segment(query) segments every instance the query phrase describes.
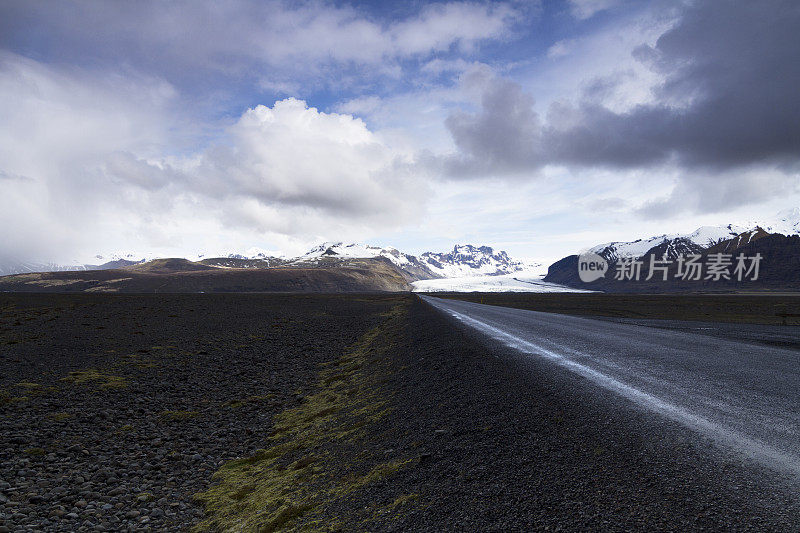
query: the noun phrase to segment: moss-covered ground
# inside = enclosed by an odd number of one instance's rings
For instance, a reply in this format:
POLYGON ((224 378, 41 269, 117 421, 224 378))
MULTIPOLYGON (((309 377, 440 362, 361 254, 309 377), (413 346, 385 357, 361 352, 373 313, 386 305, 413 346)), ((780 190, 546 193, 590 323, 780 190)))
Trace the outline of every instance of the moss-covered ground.
MULTIPOLYGON (((377 422, 391 412, 391 399, 387 390, 381 387, 381 380, 389 370, 386 354, 395 348, 396 337, 407 321, 408 301, 404 299, 392 308, 382 324, 366 333, 338 359, 322 365, 316 389, 305 397, 301 405, 283 412, 276 417, 271 435, 265 438, 266 446, 250 456, 225 463, 214 475, 214 486, 196 496, 205 505, 206 517, 197 527, 197 531, 253 531, 266 532, 286 529, 319 530, 351 529, 357 524, 369 520, 375 508, 349 516, 337 515, 335 511, 343 501, 388 479, 397 471, 412 462, 411 458, 371 453, 364 444, 377 422)), ((398 494, 391 505, 391 510, 416 503, 415 495, 398 494)))

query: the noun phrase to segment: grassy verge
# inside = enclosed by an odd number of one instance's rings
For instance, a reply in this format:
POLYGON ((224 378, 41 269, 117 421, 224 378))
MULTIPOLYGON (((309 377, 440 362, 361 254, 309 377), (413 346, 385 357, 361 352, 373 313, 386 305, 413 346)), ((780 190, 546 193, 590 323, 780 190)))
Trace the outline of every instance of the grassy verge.
POLYGON ((267 532, 296 527, 317 530, 335 530, 369 518, 375 510, 365 510, 356 517, 340 512, 355 495, 389 479, 394 472, 410 463, 411 459, 372 452, 368 444, 373 426, 391 411, 389 394, 380 384, 388 369, 387 353, 392 350, 408 319, 408 300, 401 300, 386 316, 382 324, 366 333, 338 359, 323 366, 314 392, 306 397, 299 407, 286 410, 277 416, 267 446, 250 456, 225 463, 214 475, 215 484, 195 497, 205 505, 206 518, 196 527, 196 531, 252 531, 267 532))

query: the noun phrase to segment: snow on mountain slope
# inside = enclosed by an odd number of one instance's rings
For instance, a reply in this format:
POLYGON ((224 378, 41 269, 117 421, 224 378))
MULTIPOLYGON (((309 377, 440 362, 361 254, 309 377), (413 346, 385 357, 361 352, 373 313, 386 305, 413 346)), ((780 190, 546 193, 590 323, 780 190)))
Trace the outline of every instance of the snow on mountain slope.
POLYGON ((40 263, 35 262, 13 261, 4 264, 0 264, 0 276, 41 272, 72 271, 87 270, 87 266, 77 262, 70 264, 40 263))
POLYGON ((800 234, 800 208, 795 207, 781 211, 770 221, 762 221, 753 223, 751 227, 756 226, 760 227, 769 233, 778 233, 789 236, 800 234))
POLYGON ((705 249, 721 241, 732 238, 748 230, 748 228, 731 224, 725 226, 703 226, 689 234, 667 234, 626 242, 612 242, 603 244, 590 248, 591 251, 600 255, 611 261, 623 258, 639 258, 654 247, 663 245, 664 253, 671 257, 681 253, 692 253, 699 249, 705 249))
POLYGON ((346 244, 339 242, 326 242, 314 248, 302 256, 289 260, 288 264, 300 266, 328 266, 342 262, 348 262, 358 259, 378 259, 386 261, 394 265, 408 281, 438 277, 414 256, 401 252, 393 247, 381 247, 354 243, 346 244))
POLYGON ((732 224, 724 226, 704 226, 699 228, 692 233, 685 236, 694 243, 706 248, 725 240, 729 239, 744 232, 749 230, 750 228, 732 224))
MULTIPOLYGON (((266 268, 285 265, 315 265, 326 266, 336 264, 332 259, 346 260, 351 259, 382 258, 394 264, 410 281, 427 279, 502 276, 509 274, 531 275, 543 270, 541 263, 511 259, 505 251, 497 251, 487 246, 457 245, 450 251, 441 253, 429 252, 416 256, 404 253, 395 248, 336 242, 326 242, 297 257, 285 257, 282 253, 254 247, 243 251, 219 253, 204 253, 188 256, 189 260, 229 259, 228 263, 217 261, 213 265, 234 268, 266 268)), ((641 256, 653 248, 658 246, 658 253, 673 257, 677 254, 693 253, 760 227, 767 232, 788 235, 800 235, 800 208, 795 207, 780 212, 769 220, 754 221, 738 225, 704 226, 688 234, 667 234, 626 242, 612 242, 599 245, 589 249, 611 260, 641 256)), ((154 253, 134 253, 125 251, 95 256, 85 263, 75 262, 64 264, 17 261, 0 262, 0 275, 53 271, 81 270, 103 268, 118 268, 165 257, 154 253)))
POLYGON ((404 253, 392 247, 382 247, 367 245, 356 243, 345 244, 341 242, 325 242, 313 248, 305 254, 291 261, 294 262, 313 262, 325 258, 351 259, 362 258, 370 258, 383 257, 400 267, 410 266, 416 262, 416 257, 404 253))
POLYGON ((511 259, 505 251, 496 252, 489 246, 455 245, 452 251, 442 253, 426 252, 417 257, 400 251, 393 247, 381 247, 354 243, 346 244, 339 242, 327 242, 315 247, 304 255, 290 261, 291 264, 317 264, 333 259, 384 258, 403 271, 411 275, 413 279, 428 279, 479 276, 492 276, 522 272, 539 272, 543 266, 539 263, 532 263, 511 259))
POLYGON ((415 281, 411 283, 414 292, 530 292, 541 293, 564 292, 593 292, 542 281, 540 275, 514 274, 471 276, 451 278, 445 278, 415 281))
POLYGON ((134 263, 140 263, 162 258, 159 254, 151 253, 138 253, 126 251, 116 251, 105 254, 99 254, 93 257, 91 263, 93 265, 117 264, 123 264, 127 262, 134 263))
POLYGON ((492 276, 522 272, 529 272, 542 266, 538 263, 527 263, 510 258, 505 251, 495 252, 492 247, 484 246, 476 247, 468 244, 466 245, 455 245, 452 251, 443 253, 426 252, 420 255, 420 261, 425 264, 427 268, 440 277, 445 278, 452 278, 474 276, 492 276))
POLYGON ((279 252, 268 250, 258 247, 251 247, 246 250, 230 251, 219 252, 205 251, 186 258, 195 261, 199 261, 209 259, 217 259, 224 258, 238 260, 261 260, 272 261, 277 259, 284 260, 285 258, 283 254, 279 252))

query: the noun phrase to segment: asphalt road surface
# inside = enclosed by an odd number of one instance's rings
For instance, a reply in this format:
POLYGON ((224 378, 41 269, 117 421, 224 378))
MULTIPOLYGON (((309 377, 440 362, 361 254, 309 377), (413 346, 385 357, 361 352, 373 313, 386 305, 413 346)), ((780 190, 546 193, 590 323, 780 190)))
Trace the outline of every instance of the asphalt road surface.
MULTIPOLYGON (((712 439, 725 453, 734 453, 796 480, 800 479, 800 351, 774 347, 732 337, 728 339, 688 332, 487 305, 422 296, 426 302, 478 331, 492 343, 505 345, 509 349, 526 357, 543 359, 614 393, 624 406, 652 411, 654 425, 665 417, 700 435, 712 439)), ((573 382, 578 386, 586 381, 579 379, 573 382)))

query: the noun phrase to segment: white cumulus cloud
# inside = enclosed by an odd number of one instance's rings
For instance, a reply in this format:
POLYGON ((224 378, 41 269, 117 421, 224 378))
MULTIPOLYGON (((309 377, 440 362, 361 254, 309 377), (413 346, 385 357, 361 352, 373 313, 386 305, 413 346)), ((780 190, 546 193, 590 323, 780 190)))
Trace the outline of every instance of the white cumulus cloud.
POLYGON ((178 97, 168 84, 129 73, 99 74, 81 70, 64 70, 5 53, 0 59, 0 224, 5 229, 0 256, 70 260, 109 250, 163 248, 165 253, 194 253, 197 249, 222 248, 234 238, 240 246, 269 245, 292 246, 287 240, 364 236, 411 219, 423 205, 424 185, 403 169, 409 156, 394 148, 358 118, 348 114, 322 112, 293 97, 248 109, 232 124, 212 132, 213 141, 181 147, 179 140, 200 139, 192 130, 175 132, 183 123, 178 97))

